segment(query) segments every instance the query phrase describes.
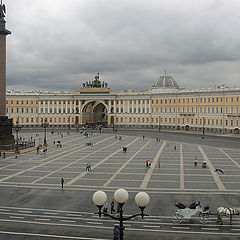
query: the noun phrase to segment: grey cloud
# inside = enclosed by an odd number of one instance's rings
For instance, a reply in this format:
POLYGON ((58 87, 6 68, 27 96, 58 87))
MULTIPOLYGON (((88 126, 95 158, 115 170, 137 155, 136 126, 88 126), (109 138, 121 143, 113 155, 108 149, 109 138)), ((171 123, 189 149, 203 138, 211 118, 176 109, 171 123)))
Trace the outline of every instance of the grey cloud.
POLYGON ((41 1, 21 0, 23 1, 12 0, 7 3, 7 27, 12 31, 12 35, 8 36, 8 83, 9 89, 13 86, 23 87, 61 89, 70 89, 79 88, 82 82, 92 80, 97 71, 102 74, 103 80, 107 80, 112 88, 119 89, 146 89, 150 87, 166 67, 180 85, 193 88, 199 88, 204 83, 224 82, 228 85, 237 84, 239 79, 239 52, 240 35, 238 29, 240 19, 238 12, 240 4, 235 0, 224 1, 208 0, 203 1, 191 0, 184 0, 180 2, 176 0, 167 1, 107 0, 75 0, 61 1, 53 0, 45 2, 41 1))

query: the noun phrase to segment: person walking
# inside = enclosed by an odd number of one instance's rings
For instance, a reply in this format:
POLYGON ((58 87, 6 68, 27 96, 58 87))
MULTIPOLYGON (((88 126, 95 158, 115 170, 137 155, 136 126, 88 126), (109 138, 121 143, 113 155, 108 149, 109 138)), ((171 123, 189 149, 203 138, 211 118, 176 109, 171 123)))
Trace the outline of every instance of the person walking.
POLYGON ((112 199, 111 204, 111 214, 115 213, 115 207, 114 209, 115 205, 114 199, 112 199))
POLYGON ((150 160, 146 160, 146 167, 148 167, 149 161, 150 160))
POLYGON ((103 213, 108 213, 108 205, 107 201, 104 205, 103 209, 103 213))
POLYGON ((113 230, 114 236, 113 240, 119 240, 120 238, 120 231, 118 227, 119 226, 115 226, 113 230))
POLYGON ((89 165, 90 164, 86 163, 86 171, 89 171, 89 165))
POLYGON ((197 159, 195 159, 194 164, 195 168, 197 165, 197 159))
POLYGON ((5 151, 4 153, 3 151, 3 157, 5 160, 6 155, 5 151))
POLYGON ((196 168, 197 164, 197 156, 195 158, 194 165, 196 168))
POLYGON ((91 163, 89 161, 88 166, 88 170, 89 172, 92 171, 91 167, 91 163))
POLYGON ((61 182, 62 190, 64 185, 64 180, 65 179, 61 178, 61 182))

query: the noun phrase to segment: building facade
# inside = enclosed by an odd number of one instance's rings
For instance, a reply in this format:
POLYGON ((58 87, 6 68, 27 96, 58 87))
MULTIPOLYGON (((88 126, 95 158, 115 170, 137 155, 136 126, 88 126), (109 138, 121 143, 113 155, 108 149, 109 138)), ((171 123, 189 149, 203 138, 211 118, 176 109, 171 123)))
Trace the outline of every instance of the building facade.
POLYGON ((113 127, 150 128, 161 130, 164 129, 175 130, 179 130, 209 131, 221 133, 239 133, 240 115, 240 88, 228 88, 224 86, 210 87, 206 89, 195 90, 181 89, 173 78, 165 75, 159 77, 151 89, 140 92, 134 92, 131 90, 117 92, 107 87, 107 84, 99 81, 99 76, 91 83, 84 83, 82 88, 73 92, 58 92, 36 91, 31 92, 7 90, 7 106, 6 111, 8 116, 13 119, 14 124, 19 117, 19 124, 23 127, 41 127, 46 117, 50 127, 80 127, 87 124, 104 124, 113 127))

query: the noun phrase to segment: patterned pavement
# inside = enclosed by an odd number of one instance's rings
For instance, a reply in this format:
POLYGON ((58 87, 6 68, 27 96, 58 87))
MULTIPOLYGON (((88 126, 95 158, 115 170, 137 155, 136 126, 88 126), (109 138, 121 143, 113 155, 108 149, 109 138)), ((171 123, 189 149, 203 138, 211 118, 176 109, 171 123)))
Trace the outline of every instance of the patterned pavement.
MULTIPOLYGON (((162 140, 158 143, 155 139, 145 138, 138 136, 122 136, 122 140, 112 134, 98 133, 86 137, 78 132, 72 132, 68 136, 65 132, 63 138, 57 132, 52 135, 48 132, 48 141, 49 145, 47 155, 41 155, 34 151, 20 155, 17 159, 13 156, 7 156, 4 160, 1 155, 0 162, 0 185, 19 186, 42 188, 60 188, 60 178, 65 178, 65 183, 64 187, 70 190, 83 189, 113 189, 122 187, 131 191, 138 191, 143 190, 155 192, 209 192, 215 193, 232 192, 239 193, 240 171, 240 150, 236 149, 211 147, 184 143, 172 142, 162 140), (56 147, 52 141, 62 141, 63 148, 56 147), (86 172, 85 167, 89 161, 92 167, 92 172, 86 172), (146 160, 150 160, 152 166, 148 169, 145 165, 146 160), (201 165, 204 160, 207 162, 207 168, 203 169, 201 165), (215 172, 216 167, 222 169, 224 174, 215 172), (198 167, 193 164, 196 156, 198 160, 198 167), (128 149, 126 153, 121 150, 125 145, 128 149), (92 142, 94 146, 85 146, 87 142, 92 142)), ((26 132, 23 136, 35 138, 37 142, 40 137, 36 137, 30 132, 26 132)))

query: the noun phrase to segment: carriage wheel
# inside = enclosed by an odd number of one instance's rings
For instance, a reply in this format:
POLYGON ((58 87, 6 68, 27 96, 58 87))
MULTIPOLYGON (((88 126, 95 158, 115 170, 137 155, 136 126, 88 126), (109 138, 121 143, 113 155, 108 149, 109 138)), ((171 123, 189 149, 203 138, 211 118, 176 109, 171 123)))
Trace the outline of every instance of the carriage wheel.
POLYGON ((183 216, 177 212, 175 212, 172 217, 172 222, 175 223, 181 223, 183 220, 183 216))
POLYGON ((203 213, 201 212, 199 213, 200 223, 204 224, 208 222, 209 214, 207 213, 203 213))

